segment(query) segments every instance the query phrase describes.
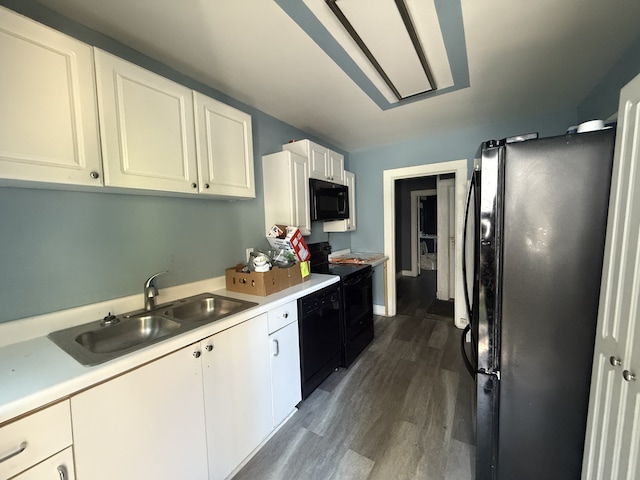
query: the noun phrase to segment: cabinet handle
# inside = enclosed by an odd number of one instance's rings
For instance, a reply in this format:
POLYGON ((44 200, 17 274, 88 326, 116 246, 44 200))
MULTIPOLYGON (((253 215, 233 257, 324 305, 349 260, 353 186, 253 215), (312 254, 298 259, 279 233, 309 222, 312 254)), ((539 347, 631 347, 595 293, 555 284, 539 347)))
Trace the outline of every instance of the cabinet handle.
POLYGON ((282 315, 284 319, 287 319, 289 315, 288 312, 286 312, 282 315))
POLYGON ((12 452, 1 458, 0 459, 0 463, 1 463, 10 459, 18 455, 24 451, 27 447, 27 442, 22 442, 17 449, 12 452))
POLYGON ((99 174, 97 171, 91 171, 90 173, 90 177, 94 179, 98 179, 100 175, 99 174))
POLYGON ((205 348, 206 351, 211 352, 213 349, 214 348, 213 345, 206 345, 205 348))
POLYGON ((193 352, 193 356, 196 358, 199 358, 201 355, 201 351, 196 350, 196 351, 193 352))
POLYGON ((611 356, 609 359, 611 365, 615 367, 618 366, 622 365, 622 361, 618 358, 614 356, 611 356))
POLYGON ((207 183, 205 183, 205 189, 209 189, 210 187, 211 186, 207 183))
POLYGON ((273 340, 275 347, 275 354, 274 352, 273 356, 278 356, 279 354, 279 343, 277 339, 275 339, 273 340))
POLYGON ((197 188, 197 182, 196 184, 195 182, 191 184, 192 188, 195 188, 193 189, 197 188))
POLYGON ((68 480, 68 476, 66 467, 63 465, 61 465, 57 467, 57 471, 59 475, 60 480, 68 480))
POLYGON ((628 382, 635 381, 636 377, 635 374, 632 373, 628 370, 624 370, 623 372, 623 376, 624 380, 628 382))

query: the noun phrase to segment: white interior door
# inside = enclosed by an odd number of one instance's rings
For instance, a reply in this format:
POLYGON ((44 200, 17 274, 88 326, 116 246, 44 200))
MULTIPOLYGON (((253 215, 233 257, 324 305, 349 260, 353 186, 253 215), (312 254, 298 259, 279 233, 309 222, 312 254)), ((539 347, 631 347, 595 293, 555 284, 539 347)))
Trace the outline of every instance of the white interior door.
POLYGON ((452 227, 455 233, 455 222, 451 223, 455 210, 450 208, 449 193, 450 188, 455 192, 455 179, 449 179, 441 180, 439 177, 437 183, 437 233, 440 245, 437 256, 437 290, 436 295, 437 299, 446 301, 454 297, 455 285, 455 271, 451 269, 452 264, 455 264, 455 249, 450 247, 450 231, 452 227), (454 288, 450 288, 453 282, 454 288))
POLYGON ((429 189, 425 190, 415 190, 410 192, 411 198, 411 231, 410 235, 411 243, 411 271, 402 271, 403 275, 415 277, 420 273, 421 246, 420 217, 420 197, 436 195, 438 191, 435 189, 429 189))
POLYGON ((619 119, 616 141, 603 274, 594 359, 582 479, 637 479, 640 475, 638 464, 640 452, 640 379, 640 328, 636 328, 640 317, 640 245, 638 241, 640 230, 640 74, 621 91, 618 115, 619 119))

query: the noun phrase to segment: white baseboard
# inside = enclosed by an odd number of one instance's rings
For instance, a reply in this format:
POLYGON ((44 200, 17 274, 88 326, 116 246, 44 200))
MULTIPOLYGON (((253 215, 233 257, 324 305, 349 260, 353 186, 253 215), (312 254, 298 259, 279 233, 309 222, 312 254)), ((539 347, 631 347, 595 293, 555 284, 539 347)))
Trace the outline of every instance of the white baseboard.
POLYGON ((373 311, 374 315, 386 316, 386 310, 384 305, 380 305, 374 304, 373 307, 373 311))

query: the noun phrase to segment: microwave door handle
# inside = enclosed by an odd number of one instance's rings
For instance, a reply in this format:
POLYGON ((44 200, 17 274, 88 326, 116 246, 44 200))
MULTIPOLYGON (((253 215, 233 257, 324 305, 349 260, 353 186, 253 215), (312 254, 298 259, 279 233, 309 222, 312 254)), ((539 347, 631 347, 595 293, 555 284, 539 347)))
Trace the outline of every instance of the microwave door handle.
POLYGON ((338 198, 338 213, 342 214, 346 214, 347 203, 345 198, 346 196, 344 192, 339 192, 337 196, 338 198))

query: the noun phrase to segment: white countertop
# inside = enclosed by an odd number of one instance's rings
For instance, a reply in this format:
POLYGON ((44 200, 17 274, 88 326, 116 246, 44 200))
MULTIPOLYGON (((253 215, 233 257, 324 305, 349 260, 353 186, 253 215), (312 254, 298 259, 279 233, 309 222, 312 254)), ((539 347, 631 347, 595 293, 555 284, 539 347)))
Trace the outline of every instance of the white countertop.
POLYGON ((161 303, 170 302, 176 299, 207 292, 254 302, 259 305, 220 320, 189 331, 97 366, 84 367, 46 337, 49 332, 70 326, 100 319, 109 311, 119 314, 139 308, 142 301, 142 294, 62 311, 0 325, 0 337, 6 334, 17 341, 0 347, 0 425, 26 413, 65 398, 77 392, 154 360, 277 307, 338 282, 340 278, 332 275, 312 274, 309 280, 266 297, 262 297, 231 292, 223 288, 214 289, 209 287, 224 285, 224 277, 161 290, 161 303), (28 332, 36 332, 32 338, 28 332))
POLYGON ((371 252, 353 252, 349 249, 345 249, 336 252, 329 255, 329 260, 331 263, 346 264, 368 264, 374 267, 388 261, 389 257, 384 255, 383 253, 371 252))

